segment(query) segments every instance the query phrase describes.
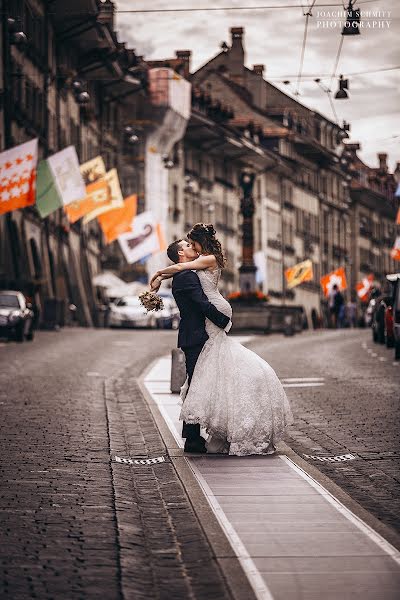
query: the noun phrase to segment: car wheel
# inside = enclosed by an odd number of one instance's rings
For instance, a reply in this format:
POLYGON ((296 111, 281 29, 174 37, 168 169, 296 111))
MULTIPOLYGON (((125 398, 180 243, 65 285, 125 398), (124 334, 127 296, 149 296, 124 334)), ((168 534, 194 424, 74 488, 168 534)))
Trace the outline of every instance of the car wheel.
POLYGON ((22 322, 21 324, 17 326, 16 331, 16 341, 19 342, 23 342, 24 340, 24 323, 22 322))

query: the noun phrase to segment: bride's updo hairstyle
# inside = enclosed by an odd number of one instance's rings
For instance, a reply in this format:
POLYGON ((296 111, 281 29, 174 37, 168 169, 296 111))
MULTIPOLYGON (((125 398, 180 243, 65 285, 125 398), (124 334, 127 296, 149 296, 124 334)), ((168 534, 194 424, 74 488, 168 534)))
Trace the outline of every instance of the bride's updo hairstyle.
POLYGON ((216 237, 216 232, 212 224, 197 223, 192 228, 187 235, 188 239, 194 242, 198 242, 201 246, 203 254, 212 254, 215 256, 218 266, 222 269, 224 268, 226 261, 222 249, 221 244, 216 237))

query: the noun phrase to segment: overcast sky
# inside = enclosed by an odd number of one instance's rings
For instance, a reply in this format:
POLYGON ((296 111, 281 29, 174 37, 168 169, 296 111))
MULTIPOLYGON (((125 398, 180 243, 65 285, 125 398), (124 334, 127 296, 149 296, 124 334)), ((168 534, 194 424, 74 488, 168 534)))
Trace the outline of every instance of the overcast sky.
MULTIPOLYGON (((192 71, 218 53, 223 40, 230 44, 230 26, 243 26, 245 30, 246 65, 265 63, 267 79, 288 93, 295 92, 306 18, 301 5, 312 4, 311 0, 188 0, 116 0, 117 9, 124 10, 218 7, 246 7, 245 10, 227 10, 202 12, 116 13, 116 23, 120 41, 125 41, 146 59, 159 59, 173 57, 176 49, 190 49, 192 53, 192 71), (278 6, 278 9, 252 10, 253 6, 278 6), (288 78, 293 84, 287 87, 280 82, 288 78), (296 5, 291 8, 282 8, 286 5, 296 5)), ((348 75, 350 85, 349 100, 333 100, 340 123, 344 119, 351 124, 351 139, 362 144, 361 158, 371 166, 377 166, 377 152, 388 152, 391 169, 400 160, 400 69, 361 75, 349 75, 363 71, 400 66, 400 0, 358 0, 357 5, 364 11, 381 11, 381 17, 362 17, 364 27, 359 36, 344 36, 337 74, 348 75), (381 26, 365 27, 379 22, 381 26)), ((329 86, 341 37, 340 17, 328 16, 329 12, 343 10, 339 0, 316 0, 309 22, 303 69, 303 75, 321 76, 323 85, 329 86)), ((301 82, 299 100, 307 106, 315 109, 333 120, 333 115, 327 94, 311 79, 301 82)), ((334 81, 331 88, 336 91, 338 83, 334 81)))

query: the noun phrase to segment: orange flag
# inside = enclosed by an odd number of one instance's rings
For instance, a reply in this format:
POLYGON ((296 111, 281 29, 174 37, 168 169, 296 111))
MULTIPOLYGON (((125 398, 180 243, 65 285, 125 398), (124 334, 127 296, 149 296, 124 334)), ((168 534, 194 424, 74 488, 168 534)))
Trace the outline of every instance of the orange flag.
POLYGON ((132 231, 132 223, 136 215, 137 207, 137 195, 130 195, 124 201, 124 206, 121 208, 116 208, 98 216, 98 220, 102 229, 107 245, 117 239, 119 235, 132 231))
POLYGON ((156 252, 161 252, 166 250, 167 248, 167 244, 165 238, 164 231, 160 223, 159 222, 156 226, 156 230, 159 242, 159 250, 156 252))
POLYGON ((110 201, 110 190, 107 181, 100 179, 99 180, 86 186, 86 191, 87 195, 82 199, 64 206, 64 210, 68 218, 72 224, 96 208, 107 205, 110 201))
POLYGON ((362 279, 362 281, 357 283, 355 287, 359 298, 362 302, 366 302, 369 298, 369 293, 371 289, 374 280, 374 276, 373 274, 369 274, 368 276, 362 279))
POLYGON ((21 208, 35 204, 36 170, 38 154, 38 138, 30 141, 5 151, 0 154, 0 214, 6 213, 21 208))
POLYGON ((397 213, 396 222, 397 223, 395 224, 400 225, 400 206, 397 213))
POLYGON ((340 290, 346 290, 347 286, 346 276, 344 267, 341 267, 321 277, 320 282, 322 288, 325 296, 328 297, 330 292, 335 284, 337 285, 340 290))
POLYGON ((394 246, 390 253, 392 258, 397 261, 400 261, 400 236, 398 236, 395 241, 394 246))

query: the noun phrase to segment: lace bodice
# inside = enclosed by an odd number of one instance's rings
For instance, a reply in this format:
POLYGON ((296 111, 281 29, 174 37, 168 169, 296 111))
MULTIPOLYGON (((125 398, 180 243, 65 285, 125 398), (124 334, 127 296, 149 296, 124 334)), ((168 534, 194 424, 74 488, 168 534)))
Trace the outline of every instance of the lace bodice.
MULTIPOLYGON (((221 274, 221 269, 217 267, 213 270, 202 270, 196 271, 204 292, 211 303, 221 312, 231 318, 232 318, 232 308, 228 301, 224 299, 218 289, 218 285, 221 274)), ((207 319, 206 320, 206 330, 209 336, 212 337, 222 331, 220 328, 207 319)))

